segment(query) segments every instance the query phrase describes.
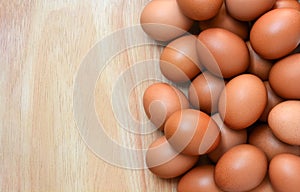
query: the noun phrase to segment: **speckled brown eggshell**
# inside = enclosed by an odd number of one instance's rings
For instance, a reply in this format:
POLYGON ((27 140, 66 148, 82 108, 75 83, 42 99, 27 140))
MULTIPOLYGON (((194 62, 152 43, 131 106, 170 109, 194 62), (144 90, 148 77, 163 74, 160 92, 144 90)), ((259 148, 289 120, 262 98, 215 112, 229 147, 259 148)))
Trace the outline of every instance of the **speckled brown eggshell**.
POLYGON ((270 163, 269 168, 269 175, 271 183, 276 192, 299 192, 300 186, 299 177, 300 179, 300 157, 290 154, 280 154, 276 156, 275 156, 270 163))
POLYGON ((218 113, 216 113, 211 117, 216 123, 220 129, 221 133, 221 140, 216 149, 209 153, 208 155, 210 159, 214 162, 217 162, 222 155, 227 151, 233 147, 240 144, 245 144, 247 141, 247 133, 246 129, 242 130, 236 130, 232 129, 225 124, 224 123, 218 113))
POLYGON ((201 32, 198 37, 197 47, 198 55, 200 62, 208 71, 217 76, 226 78, 230 78, 238 75, 246 71, 249 65, 249 54, 248 49, 245 42, 237 35, 227 30, 220 28, 210 28, 201 32))
POLYGON ((181 175, 187 171, 191 168, 197 163, 198 157, 196 156, 189 156, 177 153, 171 146, 167 141, 165 137, 163 136, 153 142, 149 147, 146 154, 146 163, 150 171, 156 175, 162 178, 173 178, 181 175))
POLYGON ((143 103, 144 109, 146 114, 150 120, 156 127, 161 129, 162 130, 163 130, 165 121, 166 121, 169 116, 177 110, 189 108, 189 103, 186 97, 181 91, 174 87, 168 84, 164 83, 155 83, 147 88, 143 96, 143 103))
MULTIPOLYGON (((283 98, 288 99, 300 99, 300 53, 298 53, 286 57, 277 62, 272 68, 270 72, 269 79, 269 81, 270 85, 276 94, 283 98)), ((300 32, 300 27, 299 29, 299 34, 300 32)))
POLYGON ((221 192, 221 188, 220 190, 215 183, 214 178, 214 166, 212 165, 206 165, 202 166, 199 166, 194 168, 185 174, 180 180, 177 187, 177 191, 180 192, 201 192, 199 191, 208 192, 221 192))
POLYGON ((269 74, 270 71, 273 65, 273 63, 269 60, 264 59, 259 56, 253 49, 249 41, 246 42, 250 55, 250 63, 248 68, 247 71, 248 72, 257 76, 261 78, 263 81, 268 80, 269 74))
POLYGON ((160 68, 163 75, 168 79, 174 82, 184 82, 188 81, 192 79, 201 72, 201 66, 197 54, 196 49, 196 45, 197 37, 193 35, 186 35, 176 39, 170 43, 164 48, 160 58, 160 68))
POLYGON ((206 113, 209 114, 217 112, 218 108, 218 103, 219 97, 221 93, 225 86, 225 84, 224 80, 218 77, 213 75, 209 72, 205 71, 194 79, 191 84, 189 88, 189 99, 192 105, 197 108, 206 113))
POLYGON ((282 102, 275 106, 270 112, 268 118, 268 123, 274 135, 280 140, 291 145, 300 145, 300 101, 298 100, 289 100, 282 102))
POLYGON ((184 15, 194 20, 200 21, 209 19, 215 16, 218 12, 221 7, 223 0, 177 0, 179 6, 184 15))
POLYGON ((278 104, 284 100, 275 93, 270 86, 269 82, 268 81, 264 81, 264 85, 265 85, 267 91, 267 95, 268 99, 267 100, 267 104, 259 120, 265 122, 267 122, 268 116, 271 109, 278 104))
POLYGON ((300 12, 294 9, 281 8, 283 9, 275 9, 270 11, 266 13, 257 20, 254 24, 250 32, 250 41, 253 48, 260 56, 266 59, 278 59, 287 55, 295 49, 299 45, 300 41, 300 31, 299 33, 300 25, 300 12))
POLYGON ((244 40, 248 38, 249 34, 249 27, 248 22, 246 22, 240 21, 235 19, 231 16, 230 15, 226 9, 225 3, 223 3, 221 8, 217 15, 211 19, 203 21, 200 21, 199 24, 200 29, 203 30, 210 28, 222 28, 232 32, 239 36, 244 40))
POLYGON ((249 192, 275 192, 270 182, 268 175, 267 175, 263 181, 259 186, 252 190, 248 191, 249 192))
POLYGON ((249 144, 251 144, 259 148, 263 151, 264 151, 269 161, 275 156, 282 153, 289 153, 297 155, 300 155, 300 146, 296 146, 287 144, 282 142, 275 137, 272 132, 273 131, 269 128, 268 124, 260 124, 253 129, 249 137, 249 144))
POLYGON ((273 8, 273 9, 284 8, 290 8, 295 9, 299 11, 300 11, 300 2, 299 4, 298 0, 279 0, 279 1, 277 0, 274 5, 273 8))
POLYGON ((229 0, 225 0, 227 9, 230 14, 235 18, 242 21, 249 21, 253 20, 257 18, 272 8, 276 0, 229 0))
POLYGON ((268 164, 267 159, 263 151, 256 147, 248 144, 242 144, 236 146, 232 148, 228 151, 221 157, 216 165, 215 170, 215 181, 218 187, 225 191, 236 192, 253 190, 256 187, 262 182, 265 177, 267 170, 268 164))
POLYGON ((218 106, 220 115, 226 124, 230 127, 234 129, 243 129, 248 127, 258 120, 264 110, 267 103, 267 92, 263 82, 262 83, 261 79, 251 74, 242 74, 230 80, 226 85, 220 96, 218 106))
POLYGON ((184 154, 189 155, 200 155, 205 154, 211 151, 216 148, 220 141, 220 131, 218 127, 214 121, 206 114, 198 110, 190 109, 183 109, 172 114, 168 119, 165 124, 165 129, 164 127, 166 137, 173 148, 178 151, 184 154))
POLYGON ((178 6, 176 0, 153 0, 148 3, 144 8, 141 14, 140 21, 142 27, 145 32, 152 38, 159 41, 169 41, 178 37, 186 32, 190 29, 193 24, 192 20, 183 15, 178 6))

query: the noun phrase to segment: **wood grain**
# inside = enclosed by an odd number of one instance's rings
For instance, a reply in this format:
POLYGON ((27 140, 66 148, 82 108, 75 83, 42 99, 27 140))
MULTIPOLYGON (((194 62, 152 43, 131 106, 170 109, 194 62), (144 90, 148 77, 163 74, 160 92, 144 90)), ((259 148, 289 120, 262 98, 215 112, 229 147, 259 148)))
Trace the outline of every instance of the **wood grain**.
MULTIPOLYGON (((0 88, 1 107, 0 112, 0 191, 112 191, 175 191, 176 180, 168 181, 157 178, 147 170, 133 170, 121 168, 110 164, 97 157, 87 146, 80 136, 73 113, 73 100, 74 80, 81 62, 92 47, 103 38, 117 30, 138 24, 140 12, 148 0, 56 0, 52 1, 40 0, 1 0, 0 5, 0 88)), ((95 94, 97 114, 104 123, 107 134, 116 141, 124 145, 139 148, 146 148, 158 134, 154 133, 146 136, 127 133, 117 122, 109 105, 111 88, 116 76, 134 63, 143 59, 159 58, 159 47, 149 45, 123 52, 113 58, 111 62, 97 82, 95 94)), ((141 99, 143 91, 151 82, 145 82, 134 88, 130 96, 130 103, 131 115, 140 121, 145 121, 145 116, 141 107, 141 99)), ((147 73, 159 73, 157 68, 145 69, 147 73)), ((134 164, 136 159, 124 155, 124 161, 130 161, 134 164)), ((139 76, 138 71, 131 76, 139 76)))

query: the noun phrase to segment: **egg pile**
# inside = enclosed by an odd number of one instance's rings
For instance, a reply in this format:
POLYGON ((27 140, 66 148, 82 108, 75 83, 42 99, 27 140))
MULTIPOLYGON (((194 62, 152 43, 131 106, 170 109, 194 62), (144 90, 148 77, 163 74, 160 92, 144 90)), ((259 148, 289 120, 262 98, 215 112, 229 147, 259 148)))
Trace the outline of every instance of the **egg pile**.
POLYGON ((144 109, 150 120, 164 135, 153 142, 149 147, 146 154, 146 163, 151 172, 162 178, 171 178, 180 177, 177 187, 178 191, 217 191, 240 192, 246 191, 259 192, 300 192, 300 3, 296 0, 159 0, 152 0, 146 5, 141 14, 141 27, 150 37, 166 44, 161 54, 159 66, 163 75, 172 82, 180 84, 185 83, 189 85, 188 97, 179 89, 167 83, 154 83, 146 89, 143 98, 144 109), (198 162, 202 159, 207 158, 203 164, 198 162))

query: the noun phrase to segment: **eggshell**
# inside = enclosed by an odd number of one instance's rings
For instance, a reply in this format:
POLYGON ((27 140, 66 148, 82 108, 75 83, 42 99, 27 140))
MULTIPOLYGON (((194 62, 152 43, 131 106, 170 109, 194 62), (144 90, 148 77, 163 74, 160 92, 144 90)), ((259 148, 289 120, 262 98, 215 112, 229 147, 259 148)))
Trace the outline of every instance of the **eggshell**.
POLYGON ((274 5, 273 8, 273 9, 284 8, 290 8, 295 9, 299 11, 300 11, 300 3, 296 0, 279 0, 279 1, 277 0, 274 5))
POLYGON ((199 20, 197 21, 205 20, 209 19, 215 16, 218 12, 221 7, 223 0, 177 0, 178 4, 184 15, 194 20, 199 20))
POLYGON ((165 83, 155 83, 147 88, 143 96, 143 103, 144 109, 146 114, 150 120, 156 127, 161 129, 162 130, 163 130, 164 124, 168 117, 177 110, 189 108, 189 103, 187 99, 183 93, 181 91, 170 85, 165 83))
POLYGON ((273 134, 279 139, 284 142, 293 145, 300 145, 300 101, 298 100, 289 100, 278 104, 271 110, 268 117, 268 121, 269 125, 272 130, 273 134))
POLYGON ((264 110, 267 103, 267 92, 265 87, 263 83, 259 78, 254 75, 250 74, 244 74, 236 77, 229 81, 226 85, 220 96, 218 106, 220 115, 226 124, 230 127, 234 129, 241 129, 246 128, 251 125, 259 119, 264 110))
POLYGON ((200 21, 199 24, 200 29, 204 30, 210 28, 222 28, 234 33, 239 36, 243 39, 247 39, 249 35, 249 27, 248 22, 243 22, 235 19, 231 16, 230 15, 226 9, 225 3, 223 3, 221 8, 217 14, 216 16, 211 19, 203 21, 200 21))
POLYGON ((216 186, 214 179, 214 166, 212 165, 206 165, 204 166, 199 166, 195 168, 194 168, 185 174, 180 180, 177 187, 177 191, 180 192, 197 192, 201 191, 206 192, 218 192, 222 191, 216 186))
POLYGON ((198 37, 197 47, 198 55, 201 64, 210 72, 217 76, 226 78, 230 78, 240 74, 247 70, 249 63, 249 54, 248 49, 245 42, 241 38, 235 34, 227 30, 219 28, 211 28, 201 32, 198 37))
POLYGON ((296 146, 287 144, 282 142, 275 137, 272 132, 273 131, 269 128, 268 124, 260 124, 262 125, 255 126, 255 127, 252 131, 249 137, 249 144, 251 144, 259 148, 263 151, 264 151, 269 161, 275 156, 282 153, 289 153, 297 155, 300 155, 300 146, 296 146))
POLYGON ((230 14, 235 18, 242 21, 249 21, 253 20, 257 18, 272 8, 276 0, 229 0, 225 0, 227 9, 230 14))
POLYGON ((169 41, 183 34, 189 30, 193 24, 193 21, 182 14, 177 4, 176 0, 153 0, 148 3, 144 8, 141 14, 140 21, 142 27, 145 32, 152 38, 159 41, 169 41))
POLYGON ((270 71, 273 65, 273 63, 269 60, 264 59, 259 56, 253 49, 250 42, 248 41, 246 42, 250 55, 250 63, 248 68, 247 71, 248 72, 257 76, 263 80, 263 81, 268 80, 269 74, 270 71))
MULTIPOLYGON (((282 59, 276 63, 275 64, 270 71, 269 80, 270 85, 276 94, 286 99, 300 99, 300 53, 298 53, 286 57, 286 58, 282 59)), ((300 32, 300 27, 299 29, 299 34, 300 32)))
POLYGON ((208 114, 217 112, 218 108, 218 103, 219 97, 221 93, 225 86, 225 83, 223 79, 217 77, 206 71, 205 71, 194 79, 191 84, 189 88, 189 99, 192 105, 197 108, 204 112, 208 113, 208 114))
POLYGON ((247 192, 275 192, 271 184, 268 176, 266 176, 262 183, 257 187, 254 189, 250 191, 247 192))
POLYGON ((283 101, 285 101, 275 93, 270 86, 269 82, 268 81, 264 81, 264 85, 265 85, 267 91, 267 95, 268 99, 267 100, 267 104, 259 120, 265 122, 267 122, 268 116, 271 109, 278 104, 283 101))
POLYGON ((217 162, 222 155, 227 151, 233 147, 240 144, 245 144, 247 141, 247 133, 246 129, 242 130, 236 130, 232 129, 225 124, 224 123, 218 113, 216 113, 211 117, 216 123, 220 129, 221 133, 221 140, 216 149, 209 153, 208 155, 210 159, 214 162, 217 162))
POLYGON ((178 38, 173 41, 166 46, 163 51, 160 58, 160 68, 163 75, 170 80, 174 82, 184 82, 188 81, 194 77, 201 72, 201 67, 198 58, 196 50, 196 44, 197 38, 193 35, 187 35, 178 38))
POLYGON ((300 42, 300 31, 299 33, 300 25, 300 12, 294 9, 282 8, 284 9, 275 9, 270 11, 266 13, 257 20, 254 24, 250 32, 250 41, 253 48, 261 57, 268 59, 277 59, 286 56, 296 48, 300 42))
POLYGON ((247 144, 242 144, 232 148, 228 151, 221 157, 216 165, 215 170, 215 181, 218 187, 225 191, 235 192, 242 191, 246 191, 251 190, 258 186, 263 180, 266 174, 268 165, 266 156, 261 150, 254 146, 247 144))
POLYGON ((211 151, 216 148, 220 141, 220 131, 218 127, 214 121, 206 114, 198 110, 190 109, 183 109, 172 114, 168 119, 165 124, 165 133, 166 137, 173 148, 178 151, 184 154, 189 155, 199 155, 207 153, 211 151))
POLYGON ((162 178, 173 178, 181 175, 187 171, 194 166, 198 159, 198 157, 196 156, 189 156, 181 154, 178 154, 169 144, 164 136, 162 136, 153 142, 149 147, 146 154, 146 163, 150 171, 162 178))
POLYGON ((270 163, 269 168, 269 175, 272 185, 276 192, 299 192, 300 186, 299 177, 300 179, 300 157, 290 154, 280 154, 276 156, 275 156, 270 163))

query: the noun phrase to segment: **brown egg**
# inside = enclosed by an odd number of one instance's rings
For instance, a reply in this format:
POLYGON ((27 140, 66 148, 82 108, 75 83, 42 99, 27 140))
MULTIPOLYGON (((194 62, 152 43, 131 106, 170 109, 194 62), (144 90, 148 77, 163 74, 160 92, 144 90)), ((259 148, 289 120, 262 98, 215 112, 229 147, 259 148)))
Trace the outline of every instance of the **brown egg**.
POLYGON ((247 71, 248 72, 257 76, 261 78, 263 81, 268 80, 269 74, 270 71, 273 65, 273 64, 271 61, 261 58, 253 49, 249 41, 247 41, 246 44, 247 44, 250 55, 250 63, 248 68, 247 71))
POLYGON ((172 114, 168 119, 165 124, 165 133, 166 137, 171 145, 174 149, 187 155, 199 155, 207 153, 215 149, 220 141, 220 131, 218 127, 214 121, 206 114, 198 110, 190 109, 183 109, 172 114))
POLYGON ((215 16, 218 12, 221 7, 223 0, 177 0, 179 6, 184 15, 194 20, 199 20, 197 21, 205 20, 209 19, 215 16))
POLYGON ((201 191, 206 192, 218 192, 222 191, 216 186, 214 179, 214 166, 212 165, 205 165, 203 166, 199 166, 191 170, 184 175, 180 180, 177 187, 177 191, 180 192, 197 192, 201 191))
POLYGON ((200 29, 204 30, 210 28, 222 28, 232 32, 239 36, 243 39, 247 39, 249 35, 249 27, 248 22, 244 22, 237 20, 230 16, 230 15, 227 11, 225 5, 225 3, 223 3, 221 8, 217 15, 211 19, 210 20, 200 21, 199 24, 200 29))
POLYGON ((289 100, 280 103, 273 108, 270 112, 268 117, 268 121, 269 125, 272 130, 273 134, 279 139, 284 142, 293 145, 300 145, 300 101, 298 100, 289 100))
POLYGON ((194 79, 191 84, 189 88, 189 99, 192 105, 200 110, 209 114, 211 113, 215 113, 218 109, 218 103, 219 97, 221 93, 225 86, 225 83, 223 79, 217 77, 206 71, 205 71, 194 79))
POLYGON ((247 192, 275 192, 271 184, 268 176, 266 176, 262 183, 257 187, 254 189, 250 191, 247 192))
POLYGON ((299 177, 300 179, 300 157, 290 154, 280 154, 276 156, 275 156, 270 163, 269 168, 269 175, 272 185, 276 192, 299 192, 300 186, 299 177))
POLYGON ((242 191, 246 191, 251 190, 258 186, 263 180, 266 174, 268 165, 266 156, 261 150, 254 146, 247 144, 242 144, 232 148, 228 151, 221 157, 216 165, 215 170, 215 181, 218 187, 225 191, 235 192, 242 191))
POLYGON ((187 171, 191 168, 197 163, 198 157, 196 156, 189 156, 181 154, 178 154, 170 145, 167 141, 165 137, 163 136, 154 141, 149 147, 146 154, 146 163, 150 171, 162 178, 173 178, 181 175, 187 171))
MULTIPOLYGON (((289 56, 277 62, 272 68, 270 72, 269 81, 270 85, 276 94, 286 99, 300 99, 300 64, 299 66, 300 60, 300 53, 298 53, 289 56)), ((300 34, 300 29, 299 32, 300 34)))
POLYGON ((299 11, 300 11, 300 3, 296 0, 277 0, 274 5, 273 8, 273 9, 284 8, 290 8, 295 9, 299 11))
POLYGON ((257 18, 272 8, 276 0, 242 0, 244 1, 238 0, 225 0, 227 9, 230 14, 235 18, 242 21, 249 21, 253 20, 257 18))
POLYGON ((241 38, 235 34, 227 30, 219 28, 210 28, 200 33, 198 37, 197 47, 198 55, 200 62, 206 69, 215 75, 226 78, 230 78, 240 74, 244 72, 248 68, 249 62, 249 54, 248 49, 245 42, 241 38))
POLYGON ((160 60, 160 68, 163 75, 168 79, 174 82, 184 82, 188 81, 194 77, 201 72, 200 68, 201 68, 198 58, 196 50, 196 45, 197 37, 193 35, 186 35, 174 40, 165 47, 161 55, 160 60))
POLYGON ((222 120, 219 114, 217 113, 211 117, 216 123, 220 129, 221 133, 221 140, 216 149, 209 153, 208 155, 210 159, 214 162, 217 162, 222 155, 227 151, 233 147, 237 145, 246 143, 247 141, 247 133, 246 129, 242 130, 234 130, 227 126, 222 120))
POLYGON ((296 146, 287 144, 282 142, 279 140, 273 135, 272 131, 267 124, 260 124, 253 129, 249 137, 249 144, 251 144, 259 148, 263 151, 264 151, 269 161, 275 156, 278 154, 285 153, 289 153, 297 155, 300 155, 300 146, 296 146))
POLYGON ((264 110, 267 103, 267 94, 266 89, 262 81, 257 77, 251 74, 244 74, 236 77, 229 81, 226 85, 220 96, 218 106, 220 115, 224 121, 228 126, 234 129, 241 129, 246 128, 251 125, 258 120, 264 110))
POLYGON ((150 120, 156 127, 161 129, 162 130, 163 130, 164 124, 168 117, 177 110, 189 108, 189 103, 187 99, 183 93, 179 90, 172 86, 165 83, 155 83, 147 88, 143 96, 143 104, 146 114, 150 120))
POLYGON ((174 39, 183 34, 189 30, 193 24, 193 21, 182 14, 177 4, 176 0, 153 0, 148 3, 143 10, 140 18, 140 22, 144 31, 152 38, 159 41, 168 41, 174 39))
POLYGON ((268 99, 267 100, 267 104, 259 120, 265 122, 267 122, 268 116, 271 109, 278 104, 284 100, 275 93, 274 92, 270 86, 270 85, 268 81, 264 81, 264 85, 265 85, 267 91, 267 95, 268 99))
POLYGON ((300 12, 294 9, 285 9, 275 9, 268 12, 259 18, 254 24, 250 32, 250 41, 253 48, 261 57, 268 59, 277 59, 287 55, 291 52, 297 47, 300 42, 300 31, 299 33, 300 26, 300 12))

